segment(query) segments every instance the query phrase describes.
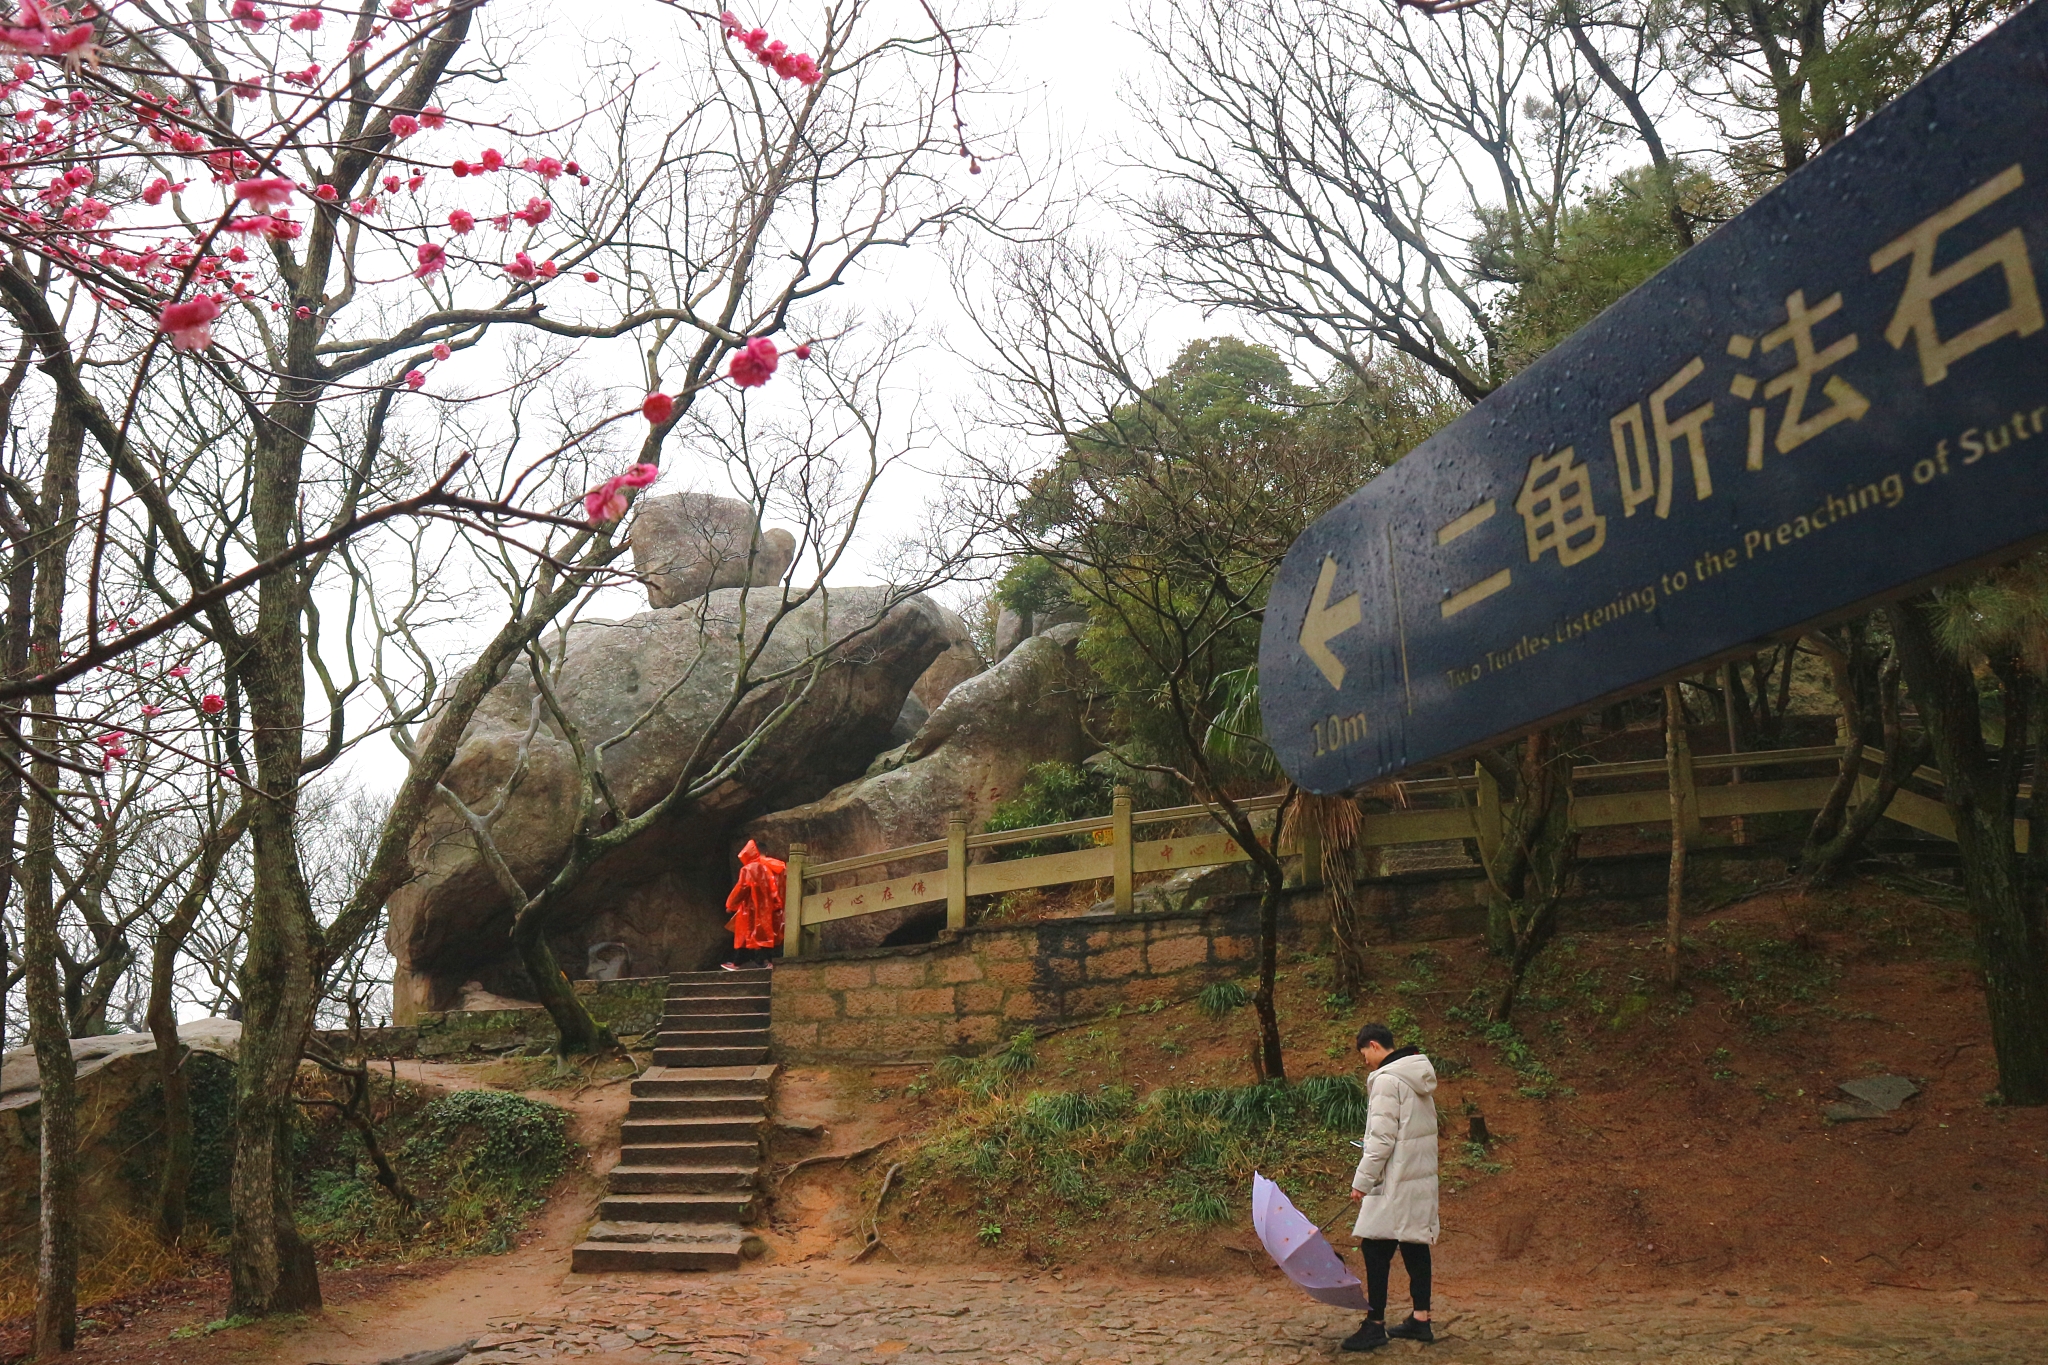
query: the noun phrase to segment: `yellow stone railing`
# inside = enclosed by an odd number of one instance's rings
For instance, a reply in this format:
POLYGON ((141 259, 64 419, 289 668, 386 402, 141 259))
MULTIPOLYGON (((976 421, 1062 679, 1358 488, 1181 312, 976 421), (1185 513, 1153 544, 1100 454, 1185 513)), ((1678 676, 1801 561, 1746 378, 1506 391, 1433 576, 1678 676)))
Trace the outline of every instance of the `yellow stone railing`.
MULTIPOLYGON (((1134 812, 1129 789, 1119 786, 1107 816, 1015 830, 969 834, 964 817, 951 820, 944 838, 839 860, 810 863, 802 843, 788 849, 785 956, 804 952, 803 931, 832 921, 943 901, 949 928, 964 928, 969 898, 1088 881, 1111 879, 1116 912, 1132 911, 1137 875, 1247 861, 1247 856, 1204 804, 1134 812), (1077 834, 1093 837, 1096 847, 1003 861, 974 862, 971 855, 980 850, 1077 834), (853 885, 811 889, 812 884, 860 871, 941 856, 944 866, 853 885), (1197 832, 1141 839, 1139 831, 1158 825, 1200 825, 1197 832)), ((1840 762, 1840 746, 1816 747, 1701 756, 1681 764, 1678 805, 1691 842, 1702 842, 1701 822, 1707 819, 1818 810, 1837 781, 1832 775, 1697 786, 1695 773, 1738 768, 1746 770, 1840 762)), ((1383 847, 1475 839, 1485 855, 1500 839, 1501 817, 1497 784, 1481 767, 1471 774, 1390 784, 1400 804, 1449 798, 1452 803, 1369 814, 1362 817, 1361 847, 1383 847)), ((1621 791, 1580 791, 1616 780, 1667 776, 1666 761, 1655 759, 1574 766, 1572 771, 1571 822, 1579 829, 1669 823, 1673 809, 1668 785, 1621 791)), ((1948 811, 1939 799, 1901 788, 1887 811, 1889 818, 1943 839, 1955 837, 1948 811)), ((1282 857, 1303 855, 1303 884, 1316 884, 1320 858, 1313 842, 1304 850, 1291 827, 1282 833, 1282 857)), ((1268 828, 1284 797, 1275 794, 1238 801, 1268 828)), ((1939 773, 1922 767, 1913 778, 1939 785, 1939 773)), ((1858 800, 1876 786, 1867 771, 1859 780, 1858 800)), ((1881 763, 1882 752, 1865 749, 1867 764, 1881 763)))

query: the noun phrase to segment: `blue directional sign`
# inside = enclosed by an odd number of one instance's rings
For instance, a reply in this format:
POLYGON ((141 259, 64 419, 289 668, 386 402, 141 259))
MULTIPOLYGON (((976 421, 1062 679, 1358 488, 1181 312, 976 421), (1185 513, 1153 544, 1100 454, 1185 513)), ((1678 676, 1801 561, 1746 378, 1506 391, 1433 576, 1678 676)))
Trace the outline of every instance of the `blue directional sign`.
POLYGON ((1290 549, 1268 602, 1259 660, 1265 729, 1287 773, 1306 790, 1327 794, 1491 743, 1757 643, 2018 549, 2048 532, 2048 338, 2041 287, 2048 282, 2048 0, 2037 0, 1311 526, 1290 549))

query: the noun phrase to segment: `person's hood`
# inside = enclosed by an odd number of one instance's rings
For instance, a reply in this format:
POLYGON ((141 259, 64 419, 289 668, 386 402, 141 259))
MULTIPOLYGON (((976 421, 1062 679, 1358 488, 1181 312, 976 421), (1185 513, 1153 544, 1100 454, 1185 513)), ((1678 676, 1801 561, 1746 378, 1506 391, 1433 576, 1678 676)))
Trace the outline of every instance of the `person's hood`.
POLYGON ((738 855, 739 862, 744 866, 750 865, 761 860, 762 856, 755 842, 750 839, 740 851, 738 855))
POLYGON ((1390 1075, 1411 1088, 1420 1097, 1429 1097, 1437 1087, 1437 1076, 1427 1056, 1418 1051, 1404 1049, 1403 1053, 1390 1057, 1377 1068, 1377 1074, 1390 1075))

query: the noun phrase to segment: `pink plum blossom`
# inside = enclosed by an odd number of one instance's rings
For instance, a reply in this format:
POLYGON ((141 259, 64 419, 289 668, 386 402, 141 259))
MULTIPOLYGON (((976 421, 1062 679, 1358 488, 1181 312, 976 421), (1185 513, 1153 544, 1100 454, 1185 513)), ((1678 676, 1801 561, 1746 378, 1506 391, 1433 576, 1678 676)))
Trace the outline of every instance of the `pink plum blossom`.
POLYGON ((757 337, 750 340, 734 355, 729 367, 729 374, 737 386, 744 388, 764 386, 777 368, 779 357, 774 343, 767 337, 757 337))
MULTIPOLYGON (((159 328, 169 335, 175 349, 188 351, 204 349, 211 345, 210 324, 220 316, 220 305, 211 297, 203 295, 165 307, 159 319, 159 328)), ((183 676, 183 670, 173 670, 173 676, 183 676)))
POLYGON ((283 176, 241 181, 235 187, 235 199, 259 211, 265 211, 289 204, 294 188, 293 182, 283 176))

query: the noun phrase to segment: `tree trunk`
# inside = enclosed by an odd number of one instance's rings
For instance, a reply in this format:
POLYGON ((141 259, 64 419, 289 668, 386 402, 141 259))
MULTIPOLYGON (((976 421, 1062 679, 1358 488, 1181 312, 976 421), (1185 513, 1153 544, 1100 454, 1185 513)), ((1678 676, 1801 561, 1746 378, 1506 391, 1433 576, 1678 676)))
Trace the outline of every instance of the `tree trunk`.
POLYGON ((173 997, 176 962, 215 881, 221 860, 247 829, 249 807, 246 801, 227 820, 210 830, 173 916, 159 930, 152 951, 151 986, 146 1019, 155 1042, 164 1113, 164 1148, 157 1193, 156 1222, 159 1238, 174 1245, 182 1236, 187 1216, 187 1196, 194 1159, 189 1080, 186 1073, 184 1049, 178 1038, 173 997))
MULTIPOLYGON (((292 1091, 317 1002, 316 959, 322 942, 296 845, 305 711, 304 586, 295 572, 267 577, 258 588, 256 618, 233 674, 247 700, 256 779, 250 821, 252 883, 247 944, 240 976, 244 1026, 238 1053, 234 1168, 231 1185, 230 1313, 258 1316, 317 1308, 321 1300, 313 1254, 298 1234, 294 1218, 290 1131, 297 1112, 292 1091)), ((310 385, 299 403, 280 398, 256 443, 251 514, 259 557, 279 554, 295 535, 304 445, 312 417, 310 385)), ((310 345, 311 331, 293 323, 293 346, 310 345)))
MULTIPOLYGON (((33 1349, 38 1356, 70 1351, 75 1343, 79 1219, 76 1138, 76 1069, 70 1048, 59 963, 62 947, 54 889, 56 809, 53 805, 61 771, 52 757, 36 757, 30 765, 31 780, 41 790, 29 807, 23 881, 24 952, 29 1023, 40 1080, 40 1222, 33 1349)), ((79 471, 85 433, 73 408, 60 402, 51 419, 45 475, 38 512, 32 648, 44 662, 57 659, 62 639, 68 555, 77 522, 79 471)), ((63 742, 53 695, 34 699, 30 729, 40 755, 54 755, 63 742)))
POLYGON ((234 1167, 230 1195, 233 1224, 229 1250, 230 1314, 264 1315, 318 1308, 322 1301, 312 1251, 298 1234, 292 1209, 291 1128, 296 1109, 290 1095, 317 1001, 313 972, 315 927, 295 841, 298 751, 297 726, 284 721, 298 712, 299 664, 293 658, 291 679, 269 678, 273 693, 255 713, 255 746, 261 793, 254 803, 251 821, 253 886, 247 946, 240 978, 244 1027, 238 1054, 234 1167))
POLYGON ((1832 668, 1848 741, 1834 786, 1810 828, 1800 855, 1800 868, 1812 889, 1835 885, 1861 854, 1865 841, 1883 817, 1906 778, 1926 760, 1930 745, 1925 734, 1910 740, 1905 735, 1899 699, 1901 665, 1896 649, 1881 670, 1870 669, 1861 631, 1851 631, 1847 651, 1819 639, 1832 668), (1869 799, 1850 807, 1849 803, 1859 784, 1868 730, 1862 704, 1866 691, 1875 693, 1882 724, 1883 758, 1876 786, 1869 799), (1878 674, 1873 683, 1862 676, 1871 672, 1878 674))
MULTIPOLYGON (((70 1047, 57 964, 58 924, 51 883, 55 814, 47 802, 39 799, 30 806, 27 831, 23 935, 29 1026, 40 1077, 40 1225, 33 1346, 38 1356, 72 1350, 75 1338, 79 1208, 76 1157, 76 1070, 70 1047)), ((40 760, 31 771, 46 790, 54 788, 57 766, 40 760)), ((37 740, 47 744, 55 739, 55 726, 39 716, 33 728, 37 740)))
MULTIPOLYGON (((2003 1100, 2009 1105, 2048 1105, 2048 934, 2043 925, 2044 888, 2035 863, 2039 846, 2023 857, 2016 848, 2018 775, 2036 727, 2029 704, 2032 687, 2016 685, 2017 676, 1994 665, 2004 692, 2004 753, 1996 760, 1986 745, 1976 679, 1971 668, 1945 651, 1935 637, 1922 595, 1886 609, 1906 677, 1944 779, 1944 800, 1954 824, 1967 903, 1973 919, 2003 1100)), ((2043 781, 2038 761, 2035 782, 2043 781)))
POLYGON ((1671 822, 1671 844, 1667 885, 1667 910, 1665 958, 1667 988, 1675 992, 1679 984, 1680 941, 1686 856, 1686 806, 1685 775, 1688 741, 1677 685, 1672 683, 1663 688, 1666 717, 1666 756, 1671 822))
POLYGON ((556 1026, 558 1055, 565 1057, 598 1053, 614 1045, 612 1033, 592 1017, 560 967, 545 934, 545 912, 540 902, 552 899, 544 897, 528 902, 514 919, 512 941, 536 991, 536 995, 556 1026))
POLYGON ((1577 835, 1571 828, 1569 762, 1558 741, 1570 732, 1557 726, 1524 739, 1515 777, 1515 799, 1510 810, 1504 812, 1502 842, 1487 870, 1490 896, 1489 939, 1508 960, 1508 976, 1488 1015, 1491 1022, 1509 1022, 1527 971, 1554 933, 1557 914, 1576 859, 1577 835))
MULTIPOLYGON (((1362 819, 1357 801, 1349 798, 1304 795, 1298 799, 1296 818, 1303 831, 1314 830, 1321 860, 1317 870, 1330 906, 1335 990, 1350 995, 1360 990, 1366 977, 1365 954, 1367 943, 1357 895, 1357 858, 1362 819)), ((1304 866, 1304 881, 1310 870, 1304 866)))
POLYGON ((1265 871, 1265 883, 1260 904, 1260 943, 1259 982, 1253 1001, 1259 1028, 1263 1079, 1285 1082, 1286 1075, 1275 1001, 1277 965, 1278 912, 1283 892, 1283 882, 1278 861, 1275 857, 1265 871))

